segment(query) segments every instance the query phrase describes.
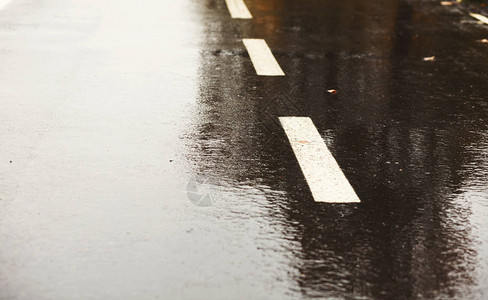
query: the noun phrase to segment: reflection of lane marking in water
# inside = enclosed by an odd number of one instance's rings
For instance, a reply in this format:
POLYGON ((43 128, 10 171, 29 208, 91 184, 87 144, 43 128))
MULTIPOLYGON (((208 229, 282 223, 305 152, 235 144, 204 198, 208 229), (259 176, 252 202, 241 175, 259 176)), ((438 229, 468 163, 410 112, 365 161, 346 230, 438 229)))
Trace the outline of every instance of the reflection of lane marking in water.
POLYGON ((306 117, 280 117, 279 119, 284 129, 307 182, 314 198, 316 202, 344 203, 351 202, 360 202, 360 200, 327 147, 325 143, 310 118, 306 117))
POLYGON ((285 75, 272 53, 265 40, 261 39, 243 39, 243 42, 248 52, 257 74, 263 76, 283 76, 285 75))
POLYGON ((244 0, 226 0, 226 4, 230 13, 231 17, 237 19, 252 19, 252 16, 247 7, 243 1, 244 0))
POLYGON ((2 9, 9 4, 12 0, 0 0, 0 10, 2 9))
POLYGON ((488 18, 482 15, 475 13, 470 13, 470 16, 474 18, 475 18, 483 23, 488 25, 488 18))

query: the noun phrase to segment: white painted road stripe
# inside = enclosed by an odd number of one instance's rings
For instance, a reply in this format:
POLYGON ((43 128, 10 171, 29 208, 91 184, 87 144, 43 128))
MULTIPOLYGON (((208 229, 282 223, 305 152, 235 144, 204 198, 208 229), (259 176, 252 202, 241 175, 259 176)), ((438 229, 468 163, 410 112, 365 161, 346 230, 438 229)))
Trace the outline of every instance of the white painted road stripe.
POLYGON ((243 39, 243 42, 250 56, 251 60, 258 75, 267 76, 283 76, 285 75, 272 53, 264 39, 243 39))
POLYGON ((488 25, 488 18, 482 15, 474 13, 470 13, 470 17, 471 15, 472 17, 477 19, 483 23, 488 25))
POLYGON ((237 19, 252 19, 252 16, 247 7, 243 1, 244 0, 226 0, 226 4, 230 13, 231 17, 237 19))
POLYGON ((293 150, 308 184, 312 194, 316 202, 342 203, 361 202, 358 197, 323 140, 310 118, 306 117, 280 117, 279 119, 289 140, 293 150))

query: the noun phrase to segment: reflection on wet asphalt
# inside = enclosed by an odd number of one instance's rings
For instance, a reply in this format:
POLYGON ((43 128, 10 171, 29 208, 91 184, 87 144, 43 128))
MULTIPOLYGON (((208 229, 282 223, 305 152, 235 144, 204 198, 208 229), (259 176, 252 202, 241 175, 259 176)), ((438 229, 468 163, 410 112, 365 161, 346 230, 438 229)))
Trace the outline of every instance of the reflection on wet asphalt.
POLYGON ((3 42, 0 69, 0 299, 176 299, 292 299, 303 298, 362 299, 484 299, 488 296, 488 47, 475 41, 488 37, 488 26, 480 25, 461 10, 430 1, 284 0, 245 0, 253 19, 231 19, 224 0, 133 1, 15 0, 0 11, 0 37, 3 42), (362 202, 354 204, 315 203, 277 117, 306 116, 311 118, 362 202), (258 77, 241 39, 245 38, 265 39, 286 77, 258 77))

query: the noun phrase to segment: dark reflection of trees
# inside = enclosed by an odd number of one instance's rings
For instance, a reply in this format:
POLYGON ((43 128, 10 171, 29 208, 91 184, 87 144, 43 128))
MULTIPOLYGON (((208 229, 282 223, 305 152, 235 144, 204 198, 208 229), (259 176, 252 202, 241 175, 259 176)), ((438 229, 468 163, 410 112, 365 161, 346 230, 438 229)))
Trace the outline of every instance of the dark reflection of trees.
MULTIPOLYGON (((472 157, 467 147, 478 140, 480 130, 486 130, 488 112, 483 98, 488 89, 479 71, 488 68, 487 57, 472 50, 465 33, 452 26, 450 16, 411 4, 407 1, 296 1, 290 0, 260 1, 246 0, 256 18, 255 22, 241 23, 221 19, 216 12, 205 18, 207 32, 202 55, 200 100, 203 113, 199 119, 193 160, 201 172, 236 182, 267 185, 278 191, 286 191, 290 197, 281 200, 269 199, 295 236, 290 238, 300 241, 301 249, 293 262, 301 275, 296 278, 304 295, 323 297, 332 296, 400 299, 434 297, 458 297, 468 295, 476 279, 473 275, 475 250, 468 221, 471 213, 469 203, 456 202, 456 195, 469 175, 460 170, 472 157), (275 119, 278 115, 306 115, 311 117, 326 138, 329 146, 363 201, 360 205, 322 205, 313 203, 292 152, 275 119), (287 74, 286 78, 257 78, 239 41, 240 36, 266 37, 287 74), (327 94, 327 88, 336 88, 340 92, 335 98, 327 94), (436 55, 435 63, 423 62, 422 57, 436 55)), ((222 4, 209 0, 213 10, 223 10, 222 4)))

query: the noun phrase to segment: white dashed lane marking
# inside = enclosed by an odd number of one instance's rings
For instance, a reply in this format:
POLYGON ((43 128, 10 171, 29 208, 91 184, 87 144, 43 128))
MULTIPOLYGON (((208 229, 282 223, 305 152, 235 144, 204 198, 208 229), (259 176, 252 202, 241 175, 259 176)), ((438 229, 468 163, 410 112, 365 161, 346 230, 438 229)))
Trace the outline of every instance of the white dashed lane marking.
POLYGON ((483 23, 488 25, 488 18, 480 14, 474 13, 470 13, 470 16, 474 18, 475 18, 483 23))
POLYGON ((310 118, 306 117, 280 117, 279 119, 291 145, 312 194, 316 202, 343 203, 348 203, 361 202, 331 153, 310 118))
POLYGON ((267 44, 264 39, 243 39, 243 42, 248 52, 257 74, 263 76, 283 76, 285 75, 283 71, 276 60, 267 44))
POLYGON ((252 19, 252 16, 247 7, 243 1, 244 0, 226 0, 226 4, 230 13, 231 17, 237 19, 252 19))

